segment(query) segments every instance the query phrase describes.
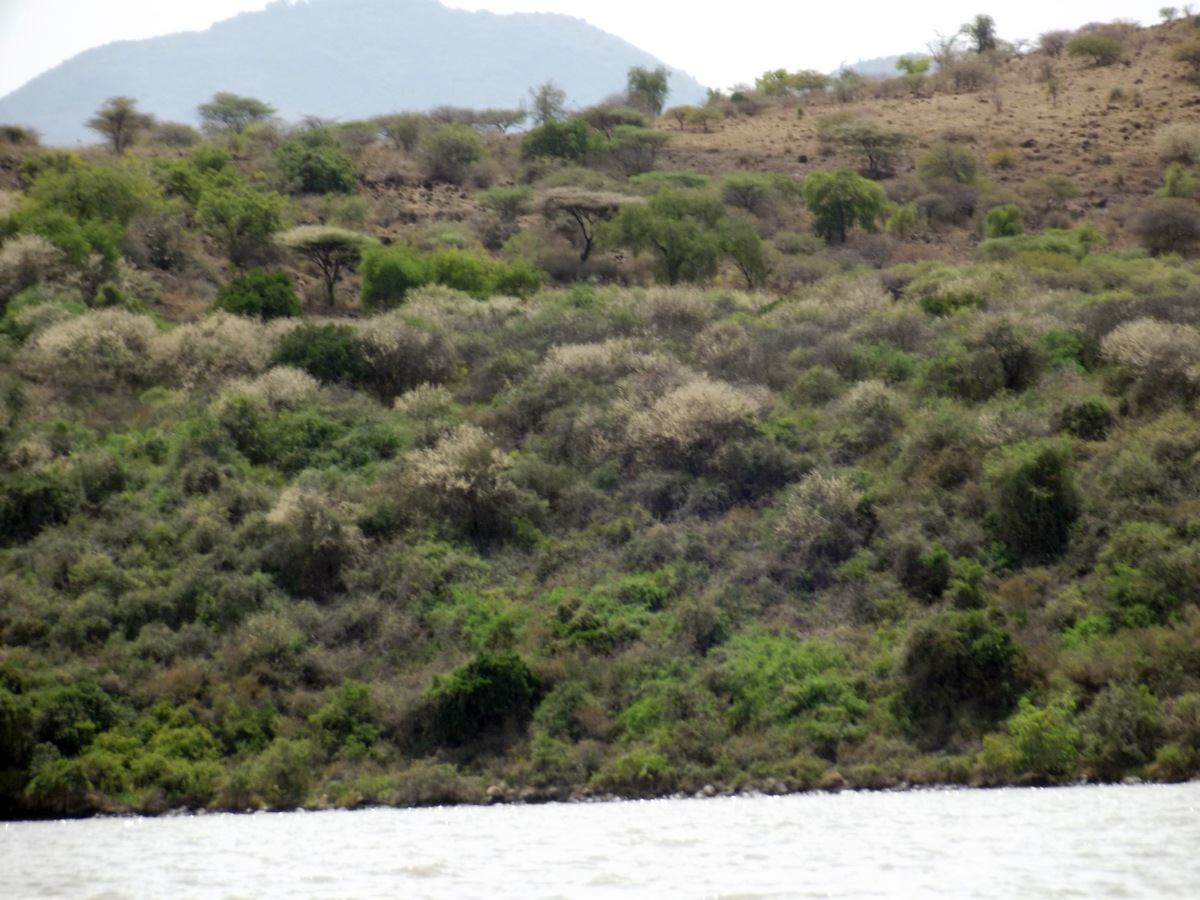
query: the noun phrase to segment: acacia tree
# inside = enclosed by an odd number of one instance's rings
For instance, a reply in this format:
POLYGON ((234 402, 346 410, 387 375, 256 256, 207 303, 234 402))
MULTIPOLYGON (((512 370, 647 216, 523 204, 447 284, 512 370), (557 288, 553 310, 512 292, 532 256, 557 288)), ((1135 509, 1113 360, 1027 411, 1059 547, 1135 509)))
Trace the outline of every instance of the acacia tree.
POLYGON ((151 127, 154 122, 153 116, 137 111, 137 101, 132 98, 124 96, 116 96, 108 99, 86 123, 87 127, 100 133, 112 144, 115 153, 120 154, 133 143, 139 133, 151 127))
POLYGON ((543 214, 550 220, 565 218, 575 223, 579 233, 579 239, 582 246, 580 261, 587 261, 594 246, 596 225, 613 217, 623 204, 638 200, 629 196, 611 192, 593 191, 577 187, 560 187, 549 190, 542 200, 543 214))
POLYGON ((807 207, 814 216, 814 230, 827 241, 833 243, 845 243, 847 230, 857 224, 867 230, 874 230, 876 221, 882 213, 886 203, 886 194, 878 183, 862 177, 850 169, 843 168, 835 171, 819 170, 812 172, 805 181, 803 192, 807 207))
POLYGON ((273 107, 259 100, 226 92, 217 92, 211 101, 200 105, 198 111, 204 130, 211 132, 241 133, 251 123, 265 120, 271 117, 276 111, 273 107))
POLYGON ((636 65, 627 72, 627 93, 632 106, 642 108, 656 116, 661 114, 669 89, 669 71, 661 65, 652 71, 636 65))
POLYGON ((376 240, 365 234, 331 226, 317 225, 303 225, 288 230, 276 236, 276 242, 313 263, 319 271, 325 286, 327 305, 332 306, 334 302, 334 288, 344 270, 356 264, 360 259, 363 251, 377 244, 376 240))

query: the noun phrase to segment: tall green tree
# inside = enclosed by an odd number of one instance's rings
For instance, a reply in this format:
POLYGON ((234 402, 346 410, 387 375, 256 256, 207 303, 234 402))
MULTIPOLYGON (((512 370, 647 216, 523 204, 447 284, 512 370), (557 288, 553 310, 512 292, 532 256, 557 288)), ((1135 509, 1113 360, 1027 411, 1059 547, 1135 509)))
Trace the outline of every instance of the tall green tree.
POLYGON ((153 116, 138 111, 136 99, 124 96, 116 96, 108 99, 86 123, 87 127, 100 133, 111 143, 115 153, 120 154, 135 141, 139 134, 152 126, 154 121, 153 116))
POLYGON ((827 241, 833 243, 844 243, 849 229, 857 225, 872 232, 886 204, 886 193, 878 183, 862 177, 852 170, 843 168, 835 171, 819 170, 812 172, 805 181, 803 192, 806 204, 814 219, 814 230, 827 241))
POLYGON ((655 260, 656 274, 660 280, 673 285, 681 281, 705 281, 716 275, 724 244, 720 228, 726 217, 726 210, 718 197, 706 191, 667 188, 660 191, 643 203, 624 205, 607 230, 609 240, 632 249, 633 253, 650 252, 655 260))
POLYGON ((631 106, 642 109, 656 116, 661 115, 669 89, 669 71, 661 66, 651 70, 636 65, 627 72, 627 93, 631 106))

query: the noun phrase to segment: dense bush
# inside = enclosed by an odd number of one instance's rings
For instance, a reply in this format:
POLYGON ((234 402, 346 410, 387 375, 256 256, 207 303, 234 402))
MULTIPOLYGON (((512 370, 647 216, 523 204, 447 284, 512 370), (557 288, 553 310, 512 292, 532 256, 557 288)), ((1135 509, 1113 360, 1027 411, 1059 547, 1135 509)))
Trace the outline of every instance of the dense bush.
POLYGON ((1075 483, 1070 451, 1066 445, 1050 442, 1018 443, 987 461, 988 473, 995 499, 992 515, 993 530, 1016 560, 1042 561, 1054 558, 1066 548, 1073 525, 1080 512, 1080 500, 1075 483))
POLYGON ((276 161, 287 184, 296 192, 312 194, 339 193, 352 193, 357 190, 358 182, 357 170, 353 159, 342 150, 333 135, 321 129, 313 129, 282 143, 276 151, 276 161))
POLYGON ((1023 654, 1005 627, 986 611, 946 611, 917 624, 910 634, 901 659, 905 699, 924 740, 946 741, 957 730, 980 732, 989 724, 1006 716, 1016 704, 1023 687, 1020 663, 1023 654))
POLYGON ((299 326, 282 337, 273 358, 280 363, 299 368, 321 381, 330 383, 355 381, 361 375, 362 361, 354 327, 346 325, 312 323, 299 326))
POLYGON ((447 124, 424 131, 421 136, 418 151, 422 172, 427 179, 455 184, 464 184, 471 166, 483 157, 484 149, 480 138, 470 127, 462 124, 447 124))
POLYGON ((283 272, 267 272, 261 269, 254 269, 237 276, 219 290, 213 308, 240 315, 255 316, 264 319, 293 317, 303 314, 302 306, 289 276, 283 272))
POLYGON ((593 142, 587 121, 581 118, 572 118, 564 121, 551 120, 530 130, 521 141, 520 154, 522 159, 549 158, 568 160, 580 160, 593 148, 593 142))
POLYGON ((505 729, 523 729, 531 718, 542 691, 540 681, 520 656, 511 653, 501 654, 484 653, 449 675, 436 679, 426 695, 431 717, 429 726, 434 742, 458 746, 473 743, 505 729))

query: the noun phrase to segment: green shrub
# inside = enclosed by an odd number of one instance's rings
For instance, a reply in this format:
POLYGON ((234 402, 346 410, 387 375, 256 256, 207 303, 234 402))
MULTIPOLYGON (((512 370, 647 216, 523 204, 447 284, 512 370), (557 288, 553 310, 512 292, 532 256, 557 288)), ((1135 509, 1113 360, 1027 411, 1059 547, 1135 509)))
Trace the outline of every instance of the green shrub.
POLYGON ((1097 776, 1105 780, 1116 780, 1150 762, 1165 731, 1165 721, 1161 706, 1145 685, 1109 684, 1092 702, 1080 721, 1084 736, 1084 761, 1097 776))
POLYGON ((285 272, 268 272, 260 268, 256 268, 237 276, 228 284, 223 286, 218 292, 213 308, 240 315, 255 316, 265 319, 292 317, 302 315, 303 309, 290 278, 285 272))
POLYGON ((1014 203, 1001 206, 994 207, 988 211, 985 218, 984 233, 986 238, 996 238, 1016 236, 1023 233, 1023 227, 1020 207, 1014 203))
POLYGON ((375 722, 376 716, 372 705, 368 686, 362 682, 347 680, 342 684, 340 689, 332 693, 322 707, 308 717, 309 723, 317 730, 320 743, 327 753, 349 760, 357 760, 365 758, 379 737, 379 730, 375 722))
POLYGON ((354 193, 358 186, 358 173, 353 159, 340 148, 334 136, 321 129, 312 129, 299 137, 283 142, 276 151, 276 161, 284 178, 292 189, 301 193, 315 194, 336 193, 354 193))
POLYGON ((1019 444, 1006 448, 987 460, 986 465, 994 501, 991 519, 992 530, 1005 545, 1014 560, 1037 562, 1055 558, 1065 550, 1070 537, 1071 527, 1080 513, 1080 498, 1075 485, 1069 446, 1058 442, 1038 441, 1019 444))
POLYGON ((378 312, 390 309, 404 302, 409 291, 430 282, 432 278, 425 260, 406 247, 394 246, 368 250, 363 253, 359 269, 361 277, 360 301, 367 312, 378 312))
POLYGON ((302 369, 324 383, 353 382, 362 374, 362 358, 354 328, 346 325, 306 323, 290 331, 282 337, 273 358, 274 362, 302 369))
POLYGON ((1089 33, 1078 35, 1070 40, 1065 47, 1069 56, 1086 58, 1091 60, 1096 66, 1109 66, 1119 61, 1124 57, 1125 47, 1121 41, 1113 37, 1100 34, 1089 33))
POLYGON ((1022 652, 1000 620, 982 610, 943 612, 918 623, 911 632, 902 654, 901 675, 905 699, 921 737, 939 745, 958 729, 973 731, 1007 715, 1015 705, 1022 691, 1020 668, 1022 652))
POLYGON ((1074 703, 1064 698, 1055 699, 1040 707, 1035 705, 1027 698, 1022 698, 1018 710, 1006 723, 1006 735, 998 741, 995 736, 985 737, 984 752, 985 761, 990 755, 993 768, 996 764, 997 749, 1003 748, 1004 758, 1002 766, 1014 774, 1024 774, 1052 782, 1075 775, 1082 740, 1080 731, 1075 722, 1074 703))
POLYGON ((429 709, 431 736, 435 742, 458 746, 474 743, 487 736, 513 728, 523 729, 530 720, 542 693, 540 681, 520 656, 513 653, 496 654, 482 653, 469 663, 446 676, 436 678, 424 697, 429 709))
POLYGON ((551 158, 575 161, 580 159, 592 149, 593 139, 587 123, 584 119, 576 117, 563 121, 551 120, 530 130, 521 141, 520 154, 522 159, 551 158))
POLYGON ((481 140, 472 128, 464 124, 454 123, 444 125, 425 131, 420 138, 419 156, 422 173, 428 180, 458 184, 464 183, 471 166, 484 156, 484 148, 481 140))
POLYGON ((1116 418, 1110 404, 1101 398, 1090 398, 1065 405, 1058 414, 1058 426, 1072 436, 1089 441, 1103 441, 1109 430, 1115 424, 1116 418))
POLYGON ((732 638, 714 652, 718 661, 717 690, 731 701, 729 713, 734 727, 740 730, 757 731, 774 726, 793 727, 811 742, 821 755, 831 758, 840 742, 861 735, 861 722, 867 713, 867 703, 853 685, 850 666, 842 653, 830 643, 815 640, 798 641, 784 635, 747 632, 732 638))

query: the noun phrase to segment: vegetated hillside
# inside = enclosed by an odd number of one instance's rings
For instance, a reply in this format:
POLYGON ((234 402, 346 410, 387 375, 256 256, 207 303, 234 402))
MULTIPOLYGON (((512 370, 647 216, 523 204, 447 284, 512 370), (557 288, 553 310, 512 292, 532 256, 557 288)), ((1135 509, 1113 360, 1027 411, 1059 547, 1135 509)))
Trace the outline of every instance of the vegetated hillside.
POLYGON ((871 787, 1192 778, 1200 767, 1200 329, 1200 212, 1194 182, 1200 126, 1190 117, 1194 21, 1145 30, 1095 25, 1061 38, 1065 47, 1115 46, 1129 66, 1057 54, 1054 34, 1036 51, 951 49, 937 76, 822 84, 810 73, 764 73, 759 88, 648 119, 656 88, 633 71, 624 105, 593 107, 507 137, 470 109, 287 131, 267 121, 211 137, 136 122, 128 152, 41 150, 18 126, 5 127, 0 204, 0 399, 0 803, 6 816, 191 808, 249 809, 871 787))
MULTIPOLYGON (((197 106, 219 91, 255 96, 273 105, 286 120, 297 121, 304 116, 351 119, 398 109, 424 109, 443 104, 478 107, 514 107, 524 100, 530 87, 553 79, 576 104, 598 103, 631 65, 654 67, 661 64, 649 54, 576 18, 549 14, 499 15, 450 9, 433 0, 310 0, 300 3, 275 2, 260 12, 244 13, 204 30, 137 41, 122 41, 83 52, 0 99, 0 121, 16 121, 39 130, 49 143, 69 145, 91 138, 82 124, 105 99, 114 96, 137 96, 145 110, 164 120, 195 123, 197 106)), ((679 103, 703 100, 704 88, 684 73, 675 73, 673 80, 679 103)))

